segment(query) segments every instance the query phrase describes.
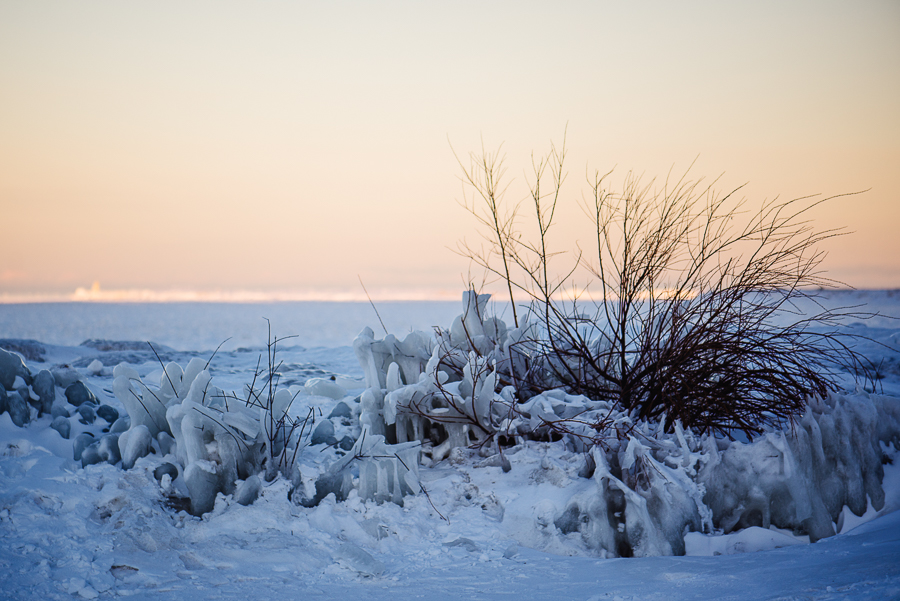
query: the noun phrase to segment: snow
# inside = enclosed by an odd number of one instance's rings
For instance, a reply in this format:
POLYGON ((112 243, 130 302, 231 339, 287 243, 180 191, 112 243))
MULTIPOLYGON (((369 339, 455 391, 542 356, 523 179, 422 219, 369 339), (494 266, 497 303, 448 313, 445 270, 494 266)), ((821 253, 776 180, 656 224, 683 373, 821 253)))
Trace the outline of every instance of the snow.
MULTIPOLYGON (((896 441, 865 439, 859 425, 869 407, 895 403, 890 395, 900 392, 900 372, 886 369, 883 395, 849 391, 812 407, 799 426, 806 434, 793 443, 770 432, 757 447, 736 442, 716 449, 720 464, 701 464, 700 455, 711 452, 685 433, 674 439, 666 462, 636 440, 624 448, 619 462, 632 470, 649 465, 658 479, 648 490, 684 491, 670 507, 698 508, 666 523, 680 534, 689 522, 695 531, 645 542, 657 551, 681 537, 686 555, 604 559, 602 526, 582 527, 601 486, 617 487, 596 453, 592 477, 585 477, 585 457, 560 442, 526 442, 502 453, 451 446, 404 473, 415 442, 394 451, 374 429, 363 441, 359 431, 391 406, 412 375, 426 369, 427 358, 385 365, 386 348, 369 330, 366 345, 279 349, 285 390, 291 389, 290 415, 316 414, 316 424, 331 423, 335 438, 361 438, 349 453, 322 445, 301 448, 294 476, 236 478, 227 493, 219 483, 225 436, 196 437, 182 419, 173 450, 167 430, 172 409, 148 407, 157 420, 135 420, 143 406, 127 399, 161 396, 201 406, 206 385, 239 392, 251 379, 260 351, 221 350, 205 370, 210 353, 164 350, 165 372, 153 356, 115 344, 100 348, 45 344, 45 364, 26 360, 33 373, 50 366, 77 365, 51 371, 69 383, 74 372, 101 401, 133 416, 131 425, 117 435, 115 449, 132 468, 101 462, 83 467, 72 449, 80 434, 91 431, 98 455, 107 423, 81 424, 76 412, 69 419, 71 438, 63 439, 49 414, 18 428, 5 412, 0 419, 0 597, 16 599, 110 598, 116 596, 158 599, 282 598, 573 599, 887 599, 900 597, 900 463, 896 441), (777 451, 782 469, 794 469, 790 495, 814 506, 810 491, 827 488, 826 515, 837 534, 814 541, 772 524, 754 524, 726 532, 702 526, 711 519, 694 500, 696 481, 711 487, 722 464, 757 466, 777 451), (289 500, 295 496, 313 499, 322 474, 339 474, 350 465, 350 486, 339 495, 326 495, 311 508, 289 500), (830 449, 812 435, 826 419, 853 452, 830 449), (210 510, 199 518, 166 493, 189 494, 210 510), (874 457, 883 470, 883 501, 871 483, 874 457), (835 480, 863 493, 864 505, 835 487, 835 480), (379 399, 366 386, 373 382, 389 391, 379 399), (697 480, 678 480, 694 466, 697 480), (128 352, 134 362, 113 369, 128 352), (813 461, 817 448, 827 463, 813 461)), ((462 408, 486 419, 494 419, 474 373, 458 394, 475 402, 462 408)), ((900 328, 888 321, 861 326, 875 341, 896 342, 900 328)), ((253 438, 255 421, 231 412, 227 425, 253 438)), ((873 300, 896 313, 900 299, 885 293, 872 293, 873 300)), ((412 357, 419 357, 422 341, 413 335, 400 342, 412 357)), ((190 412, 192 430, 224 428, 190 412)), ((551 394, 533 404, 551 414, 560 403, 551 394)), ((867 350, 887 358, 886 365, 897 365, 897 354, 874 346, 867 350)), ((870 421, 870 427, 890 439, 889 420, 870 421)), ((642 497, 628 502, 629 511, 640 510, 642 497)), ((734 480, 732 493, 753 483, 734 480)), ((102 451, 108 459, 113 450, 108 437, 102 451)), ((496 321, 483 321, 483 329, 499 328, 496 321)), ((283 413, 284 398, 278 398, 274 410, 283 413)), ((726 513, 724 499, 711 510, 726 513)), ((485 311, 473 297, 470 308, 485 311)))

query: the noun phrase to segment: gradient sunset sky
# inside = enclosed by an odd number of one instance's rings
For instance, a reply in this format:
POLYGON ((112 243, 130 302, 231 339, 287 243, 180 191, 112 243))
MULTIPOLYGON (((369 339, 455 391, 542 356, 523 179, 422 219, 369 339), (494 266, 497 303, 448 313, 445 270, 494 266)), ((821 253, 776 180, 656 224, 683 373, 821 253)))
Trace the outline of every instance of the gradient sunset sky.
POLYGON ((451 251, 461 238, 475 239, 474 222, 456 202, 462 198, 459 167, 450 146, 460 155, 503 144, 509 176, 520 182, 532 151, 542 154, 567 131, 569 177, 560 240, 564 247, 580 237, 578 203, 586 169, 642 172, 648 177, 686 169, 696 157, 694 176, 721 177, 722 190, 750 182, 743 192, 753 204, 768 198, 870 191, 821 206, 813 215, 820 229, 844 227, 855 233, 827 243, 829 275, 857 287, 900 287, 900 4, 896 0, 788 2, 46 2, 1 0, 0 13, 0 298, 66 298, 98 281, 102 289, 275 297, 347 298, 360 296, 359 275, 375 298, 459 297, 469 263, 451 251))

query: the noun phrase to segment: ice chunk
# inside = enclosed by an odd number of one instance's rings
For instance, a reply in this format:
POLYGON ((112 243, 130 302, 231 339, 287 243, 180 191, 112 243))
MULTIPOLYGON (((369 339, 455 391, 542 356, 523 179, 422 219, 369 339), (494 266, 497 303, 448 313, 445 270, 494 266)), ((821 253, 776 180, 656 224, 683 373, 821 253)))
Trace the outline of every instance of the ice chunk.
POLYGON ((160 377, 159 392, 160 400, 166 405, 170 399, 178 398, 178 393, 181 389, 182 377, 185 373, 179 364, 171 362, 165 365, 164 370, 160 377))
POLYGON ((403 382, 401 381, 399 365, 395 362, 390 362, 386 376, 386 382, 385 386, 388 391, 394 391, 403 386, 403 382))
POLYGON ((114 379, 122 376, 129 380, 139 380, 140 378, 139 373, 130 364, 123 362, 116 365, 113 369, 113 375, 114 379))
POLYGON ((331 472, 339 472, 354 459, 359 460, 359 496, 363 499, 373 499, 379 502, 389 500, 399 505, 403 505, 403 495, 416 494, 420 488, 418 470, 420 442, 410 442, 393 445, 386 444, 383 436, 370 434, 365 426, 358 440, 347 456, 330 468, 331 472))
POLYGON ((339 400, 347 396, 347 391, 333 380, 322 378, 310 378, 305 384, 304 388, 307 394, 311 395, 328 397, 335 400, 339 400))
POLYGON ((706 535, 696 532, 690 532, 685 535, 686 556, 709 556, 766 551, 793 545, 805 544, 804 540, 777 531, 755 527, 750 527, 735 533, 715 536, 706 535))
POLYGON ((336 562, 365 575, 374 576, 379 576, 385 571, 385 565, 361 548, 351 543, 342 543, 335 552, 333 556, 336 562))
POLYGON ((354 351, 365 375, 366 385, 369 388, 383 389, 385 384, 385 377, 386 363, 392 355, 391 348, 393 344, 393 336, 389 336, 381 341, 374 340, 374 332, 366 326, 353 342, 354 351))
POLYGON ((223 422, 228 425, 245 434, 252 439, 256 438, 260 431, 259 419, 255 419, 245 412, 230 411, 223 414, 223 422))
POLYGON ((95 359, 88 365, 87 369, 90 374, 94 376, 99 376, 102 372, 104 367, 102 361, 95 359))
POLYGON ((256 475, 254 475, 239 483, 236 488, 234 494, 234 501, 245 506, 252 504, 258 497, 262 487, 261 479, 256 475))
POLYGON ((172 436, 165 432, 160 432, 156 438, 162 457, 175 452, 175 440, 172 436))
MULTIPOLYGON (((178 388, 178 399, 184 399, 191 389, 197 377, 201 374, 206 371, 206 363, 199 357, 193 357, 185 368, 181 377, 181 381, 178 388)), ((205 382, 200 388, 205 390, 205 382)))

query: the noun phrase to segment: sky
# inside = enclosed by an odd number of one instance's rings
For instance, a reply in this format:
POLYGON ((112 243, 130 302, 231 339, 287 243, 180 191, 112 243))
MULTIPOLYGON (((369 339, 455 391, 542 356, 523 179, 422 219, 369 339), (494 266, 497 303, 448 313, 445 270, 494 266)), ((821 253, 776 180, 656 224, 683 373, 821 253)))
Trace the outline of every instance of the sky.
POLYGON ((741 185, 750 204, 774 198, 866 192, 827 203, 812 212, 816 227, 854 232, 824 244, 827 275, 858 288, 900 288, 900 4, 892 0, 848 2, 440 2, 41 2, 1 0, 0 22, 0 299, 96 298, 193 299, 365 298, 360 279, 374 298, 456 298, 470 277, 480 282, 480 273, 454 251, 460 240, 477 241, 476 223, 459 204, 463 197, 458 160, 484 149, 505 153, 510 201, 520 200, 532 153, 541 156, 565 137, 568 171, 555 241, 563 249, 591 236, 578 204, 587 172, 641 173, 646 179, 688 169, 725 190, 741 185))

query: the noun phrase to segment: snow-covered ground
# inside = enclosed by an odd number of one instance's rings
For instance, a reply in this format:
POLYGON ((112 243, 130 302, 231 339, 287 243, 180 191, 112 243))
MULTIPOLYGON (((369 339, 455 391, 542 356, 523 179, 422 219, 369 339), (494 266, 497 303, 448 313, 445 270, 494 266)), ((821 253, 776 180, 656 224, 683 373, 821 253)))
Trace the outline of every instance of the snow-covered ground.
MULTIPOLYGON (((510 471, 474 450, 458 449, 432 467, 419 469, 426 494, 405 497, 403 506, 361 500, 355 488, 342 503, 330 497, 309 509, 289 501, 291 483, 282 478, 264 484, 259 498, 247 507, 220 493, 213 511, 198 519, 173 504, 153 471, 165 461, 158 453, 143 457, 129 471, 105 462, 83 468, 73 458, 73 441, 82 430, 101 434, 106 421, 82 424, 77 413, 68 418, 70 438, 61 438, 47 414, 19 428, 7 413, 0 414, 0 599, 107 598, 118 595, 157 599, 281 598, 436 599, 897 599, 900 592, 900 452, 883 445, 885 506, 857 517, 845 507, 838 535, 813 543, 788 531, 751 527, 728 534, 687 534, 687 556, 602 559, 576 533, 564 534, 553 522, 585 479, 579 476, 585 457, 567 450, 564 443, 529 442, 507 451, 510 471)), ((125 343, 75 346, 16 343, 32 372, 65 364, 71 366, 99 400, 125 414, 113 391, 112 367, 125 361, 146 381, 159 382, 162 372, 157 358, 142 346, 125 343)), ((310 349, 299 346, 279 350, 284 386, 299 385, 312 378, 336 378, 354 398, 363 390, 362 371, 351 347, 334 345, 310 349)), ((251 378, 261 350, 221 350, 209 363, 214 384, 225 390, 240 390, 251 378)), ((900 354, 873 343, 862 349, 881 364, 883 394, 900 396, 900 354)), ((335 447, 309 446, 298 459, 305 486, 341 454, 335 447)), ((872 303, 869 310, 900 315, 900 296, 885 292, 856 292, 837 297, 837 304, 872 303)), ((845 326, 896 348, 900 324, 881 318, 845 326)), ((339 400, 314 394, 302 396, 292 411, 300 415, 311 407, 327 416, 339 400)), ((192 357, 210 358, 211 352, 186 350, 159 349, 163 360, 186 365, 192 357)), ((335 438, 359 433, 357 422, 336 419, 335 438)), ((29 337, 21 324, 16 337, 29 337)))

